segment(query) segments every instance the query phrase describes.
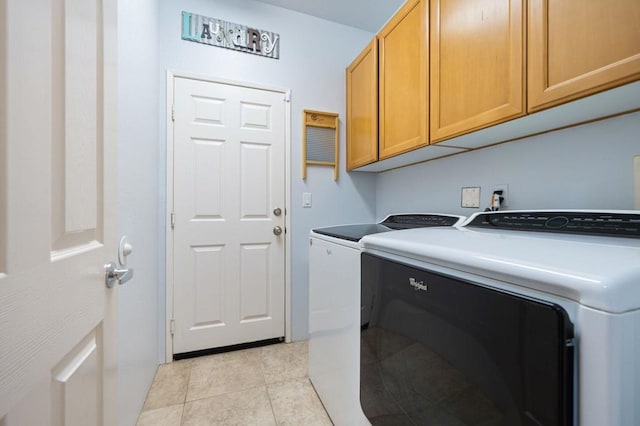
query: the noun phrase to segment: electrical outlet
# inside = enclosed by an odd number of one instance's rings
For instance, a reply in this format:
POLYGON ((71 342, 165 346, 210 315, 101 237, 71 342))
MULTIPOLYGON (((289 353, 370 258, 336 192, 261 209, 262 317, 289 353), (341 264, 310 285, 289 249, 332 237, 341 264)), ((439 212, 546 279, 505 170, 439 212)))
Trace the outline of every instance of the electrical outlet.
POLYGON ((461 193, 461 207, 466 208, 480 208, 480 187, 463 187, 461 193))
POLYGON ((496 191, 502 191, 502 195, 501 196, 503 197, 502 206, 503 206, 509 203, 508 190, 508 184, 495 184, 492 190, 492 194, 496 191))

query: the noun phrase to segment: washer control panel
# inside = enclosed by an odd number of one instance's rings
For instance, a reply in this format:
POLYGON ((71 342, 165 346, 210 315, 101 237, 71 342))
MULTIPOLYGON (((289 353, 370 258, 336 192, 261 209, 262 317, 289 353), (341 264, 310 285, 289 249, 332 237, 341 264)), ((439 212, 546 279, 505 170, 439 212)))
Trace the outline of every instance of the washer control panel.
POLYGON ((640 213, 628 212, 605 212, 571 211, 502 211, 498 212, 486 212, 475 215, 465 226, 470 227, 532 231, 581 234, 590 235, 604 235, 640 238, 640 213))

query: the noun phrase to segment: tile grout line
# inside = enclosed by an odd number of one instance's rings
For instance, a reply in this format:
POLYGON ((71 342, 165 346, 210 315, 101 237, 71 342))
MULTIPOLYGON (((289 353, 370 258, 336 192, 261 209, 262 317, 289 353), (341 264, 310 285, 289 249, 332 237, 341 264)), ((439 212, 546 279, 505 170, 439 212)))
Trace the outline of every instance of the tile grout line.
POLYGON ((264 370, 264 363, 263 354, 264 348, 260 348, 259 355, 260 353, 260 366, 265 384, 265 389, 271 410, 274 421, 277 426, 278 422, 278 421, 276 417, 274 407, 273 409, 273 404, 266 379, 266 376, 264 370))
MULTIPOLYGON (((183 405, 187 403, 191 403, 195 402, 214 398, 218 398, 222 396, 234 394, 243 392, 247 391, 264 387, 266 388, 266 385, 259 385, 257 386, 253 386, 246 388, 238 390, 226 392, 220 394, 212 395, 194 399, 192 400, 186 401, 183 405)), ((180 403, 176 404, 171 404, 174 405, 180 405, 180 403)))
POLYGON ((178 423, 182 426, 184 423, 184 417, 185 405, 183 402, 182 407, 182 409, 180 415, 180 423, 178 423))
POLYGON ((188 393, 191 376, 192 370, 193 370, 194 362, 190 360, 189 365, 189 369, 187 377, 186 387, 185 391, 184 398, 182 405, 182 409, 180 417, 180 425, 183 426, 184 424, 184 414, 186 406, 187 401, 186 401, 188 393))

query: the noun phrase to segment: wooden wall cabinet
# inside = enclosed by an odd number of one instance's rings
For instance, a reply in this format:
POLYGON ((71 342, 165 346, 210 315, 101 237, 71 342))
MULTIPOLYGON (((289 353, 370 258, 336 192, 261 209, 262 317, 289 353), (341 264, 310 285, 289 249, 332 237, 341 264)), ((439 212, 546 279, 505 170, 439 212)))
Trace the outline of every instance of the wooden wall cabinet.
POLYGON ((405 4, 383 28, 378 34, 379 62, 379 159, 384 159, 428 144, 428 53, 427 0, 408 0, 405 4))
POLYGON ((430 130, 432 143, 525 115, 525 0, 430 0, 430 94, 430 130))
POLYGON ((640 78, 640 0, 528 0, 528 111, 533 112, 623 84, 640 78))
MULTIPOLYGON (((439 146, 427 150, 476 148, 505 140, 498 137, 478 144, 457 137, 640 79, 640 0, 408 0, 404 5, 379 32, 376 45, 373 41, 347 70, 347 102, 348 170, 354 169, 432 144, 439 146)), ((554 129, 554 120, 543 120, 526 133, 517 136, 554 129)), ((589 120, 607 115, 603 109, 596 118, 583 111, 589 120)), ((395 167, 404 163, 396 158, 388 163, 395 167)), ((578 124, 578 120, 562 124, 578 124)))
POLYGON ((347 171, 368 164, 378 160, 378 96, 377 92, 378 82, 378 65, 377 42, 375 37, 348 67, 346 71, 347 101, 346 115, 347 119, 347 171))

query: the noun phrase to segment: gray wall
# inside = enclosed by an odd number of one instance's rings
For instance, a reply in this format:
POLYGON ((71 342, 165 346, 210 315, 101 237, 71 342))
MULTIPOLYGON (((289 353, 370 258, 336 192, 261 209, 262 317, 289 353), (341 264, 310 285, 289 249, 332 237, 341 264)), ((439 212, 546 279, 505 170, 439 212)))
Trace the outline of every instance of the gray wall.
MULTIPOLYGON (((281 87, 291 89, 292 138, 291 143, 291 199, 289 211, 292 229, 288 230, 292 239, 291 255, 292 275, 292 336, 294 340, 305 339, 308 332, 308 253, 307 238, 310 228, 321 225, 372 220, 375 214, 375 175, 347 175, 344 170, 345 148, 344 122, 345 118, 345 69, 374 34, 250 0, 200 0, 170 1, 160 2, 159 36, 158 43, 162 84, 160 88, 160 151, 163 156, 166 149, 166 137, 164 128, 166 93, 164 82, 166 70, 188 72, 214 77, 281 87), (181 40, 181 11, 186 11, 262 29, 280 34, 280 59, 277 60, 181 40), (341 123, 340 178, 334 183, 331 168, 315 166, 309 169, 306 181, 301 180, 301 122, 303 109, 309 109, 339 113, 341 123), (312 192, 313 208, 301 208, 303 192, 312 192)), ((166 190, 164 186, 166 170, 162 165, 160 172, 161 194, 166 190)), ((159 229, 161 242, 164 243, 165 232, 163 224, 159 229)), ((160 211, 165 208, 166 202, 163 198, 160 211)))
POLYGON ((470 215, 487 207, 492 190, 496 184, 508 184, 507 209, 567 208, 580 209, 633 209, 633 181, 632 172, 633 156, 640 154, 640 112, 622 116, 554 132, 404 168, 378 174, 376 186, 376 216, 381 217, 392 211, 434 211, 470 215), (460 208, 461 187, 481 186, 481 209, 460 208))
POLYGON ((118 103, 118 234, 128 236, 135 250, 129 257, 127 265, 135 269, 134 279, 117 288, 119 301, 118 338, 119 383, 118 390, 118 425, 135 425, 158 364, 158 312, 160 303, 158 293, 159 274, 158 263, 158 165, 160 161, 158 141, 158 117, 157 10, 157 0, 119 0, 118 5, 119 32, 118 103))

